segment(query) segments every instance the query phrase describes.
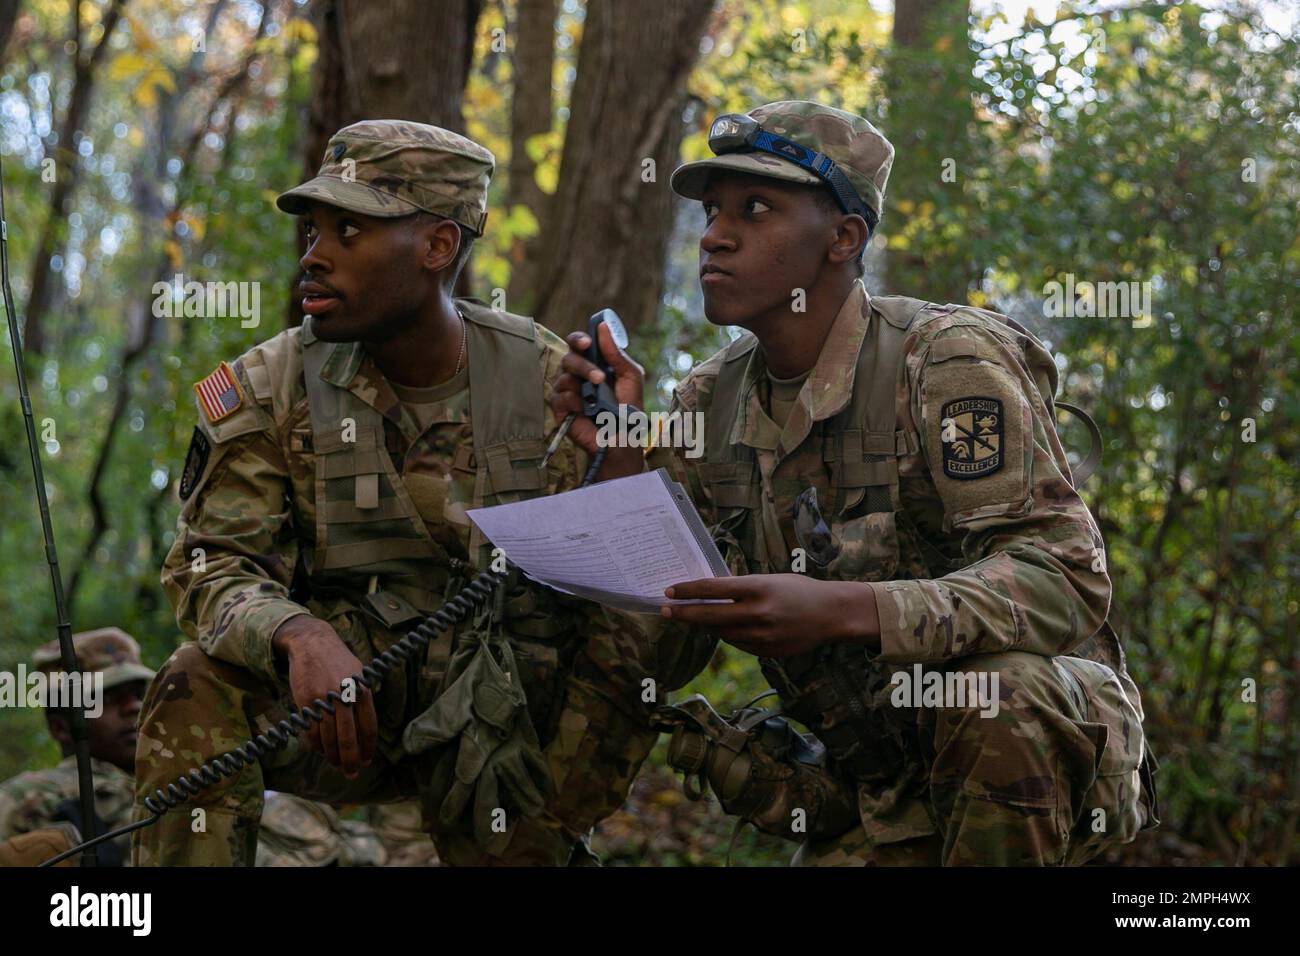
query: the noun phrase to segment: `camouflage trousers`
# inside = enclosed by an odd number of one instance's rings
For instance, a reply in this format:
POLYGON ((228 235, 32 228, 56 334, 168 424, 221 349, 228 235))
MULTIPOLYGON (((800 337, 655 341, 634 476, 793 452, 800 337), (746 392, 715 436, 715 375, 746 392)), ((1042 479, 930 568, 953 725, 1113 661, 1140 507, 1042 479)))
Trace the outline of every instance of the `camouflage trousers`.
POLYGON ((858 784, 860 824, 840 837, 802 844, 793 865, 951 866, 960 865, 1040 866, 1082 864, 1108 847, 1130 842, 1139 831, 1158 824, 1154 790, 1150 784, 1136 687, 1103 664, 1071 657, 1048 658, 1027 653, 1009 652, 963 658, 940 670, 985 676, 989 688, 997 674, 997 709, 967 700, 963 706, 925 706, 897 711, 909 749, 904 770, 884 785, 858 784))
MULTIPOLYGON (((135 865, 253 866, 265 790, 279 791, 330 804, 381 804, 421 796, 433 772, 431 755, 403 756, 385 742, 400 738, 404 708, 390 699, 397 691, 386 681, 376 694, 381 739, 371 764, 350 780, 298 737, 161 816, 156 824, 134 831, 131 856, 135 865)), ((566 785, 542 815, 513 821, 509 846, 504 856, 490 856, 466 834, 432 832, 440 861, 452 865, 581 865, 592 861, 583 835, 594 822, 620 806, 656 735, 602 705, 602 697, 592 685, 576 680, 569 690, 555 742, 546 754, 555 785, 578 783, 575 763, 597 758, 582 786, 566 785), (620 758, 602 763, 591 749, 593 737, 620 758)), ((140 714, 134 820, 152 816, 142 802, 148 795, 215 756, 241 746, 292 712, 288 686, 270 685, 246 669, 210 657, 192 641, 173 653, 152 682, 140 714)))

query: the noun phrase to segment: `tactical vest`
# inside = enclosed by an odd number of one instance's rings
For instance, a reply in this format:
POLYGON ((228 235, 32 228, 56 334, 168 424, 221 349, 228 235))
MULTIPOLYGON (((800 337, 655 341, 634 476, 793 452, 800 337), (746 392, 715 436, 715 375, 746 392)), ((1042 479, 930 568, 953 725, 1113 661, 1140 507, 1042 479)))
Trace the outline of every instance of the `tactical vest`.
MULTIPOLYGON (((430 536, 385 447, 383 415, 347 389, 324 382, 320 374, 334 346, 315 338, 307 328, 303 334, 303 361, 316 457, 317 527, 312 577, 410 575, 414 559, 422 567, 448 565, 448 555, 430 536)), ((545 450, 543 385, 533 324, 529 319, 491 310, 472 301, 458 300, 466 321, 474 456, 477 466, 473 503, 474 508, 533 497, 546 491, 546 476, 540 462, 545 450)), ((475 528, 470 547, 481 563, 485 542, 475 528)))
MULTIPOLYGON (((315 452, 316 541, 308 577, 312 594, 344 596, 392 629, 409 627, 436 610, 490 560, 491 545, 473 527, 469 547, 472 568, 452 557, 431 537, 387 449, 382 414, 347 389, 323 380, 320 374, 334 346, 313 336, 309 324, 303 331, 303 361, 315 452)), ((476 470, 472 507, 482 507, 530 498, 546 492, 544 390, 536 328, 530 319, 492 310, 475 300, 456 300, 466 320, 473 460, 463 464, 476 470)), ((557 607, 550 593, 513 573, 488 606, 467 626, 465 634, 500 626, 515 644, 537 731, 544 736, 557 715, 555 685, 562 679, 574 633, 572 615, 557 607)))
MULTIPOLYGON (((840 413, 816 424, 805 441, 820 441, 837 520, 850 510, 862 520, 871 515, 890 522, 901 509, 897 458, 920 450, 917 432, 896 430, 896 398, 904 339, 915 316, 929 303, 894 295, 869 300, 879 321, 870 321, 858 356, 851 399, 840 413)), ((833 645, 789 659, 759 659, 765 677, 780 694, 785 712, 812 730, 838 763, 860 779, 891 777, 903 755, 900 726, 888 724, 877 700, 887 686, 887 668, 871 664, 859 646, 833 645)), ((729 442, 740 400, 748 358, 758 342, 753 336, 744 336, 728 346, 711 395, 705 461, 697 467, 715 502, 724 551, 735 548, 745 556, 748 573, 771 573, 789 570, 789 555, 759 554, 756 510, 763 506, 757 458, 749 446, 729 442)))
MULTIPOLYGON (((839 414, 816 424, 805 441, 821 441, 823 463, 835 497, 831 529, 843 539, 889 543, 886 548, 848 566, 839 558, 823 570, 809 566, 814 577, 833 580, 880 581, 895 578, 900 532, 919 547, 931 579, 959 569, 911 529, 900 500, 898 459, 921 449, 918 433, 897 429, 896 399, 904 383, 903 344, 908 330, 922 309, 972 313, 1013 329, 1022 338, 1037 343, 1032 333, 1008 317, 966 305, 942 305, 896 295, 870 298, 877 321, 870 321, 858 356, 851 399, 839 414)), ((889 666, 868 660, 861 647, 841 643, 785 659, 760 659, 761 670, 782 699, 784 712, 812 729, 839 766, 861 781, 897 780, 914 728, 889 701, 889 666)), ((758 344, 754 336, 744 336, 728 347, 715 382, 709 409, 711 426, 706 435, 706 462, 697 466, 717 508, 719 545, 730 560, 739 552, 747 574, 789 571, 789 554, 767 554, 756 533, 756 510, 764 505, 757 459, 751 447, 730 444, 749 355, 758 344)), ((1029 368, 1048 409, 1063 408, 1078 416, 1089 429, 1091 452, 1072 475, 1076 487, 1100 464, 1101 436, 1095 424, 1081 409, 1054 401, 1058 372, 1043 350, 1029 368)), ((1104 662, 1118 673, 1124 671, 1123 651, 1108 624, 1073 654, 1104 662)))

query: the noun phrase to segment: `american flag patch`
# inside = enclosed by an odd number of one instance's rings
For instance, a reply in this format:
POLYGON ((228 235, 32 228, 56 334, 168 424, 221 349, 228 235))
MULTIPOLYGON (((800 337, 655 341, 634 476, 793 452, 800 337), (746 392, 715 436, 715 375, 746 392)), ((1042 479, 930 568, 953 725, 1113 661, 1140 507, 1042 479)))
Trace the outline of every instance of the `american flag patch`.
POLYGON ((195 385, 194 389, 210 423, 216 423, 238 410, 242 405, 243 397, 232 370, 227 363, 222 362, 217 369, 195 385))

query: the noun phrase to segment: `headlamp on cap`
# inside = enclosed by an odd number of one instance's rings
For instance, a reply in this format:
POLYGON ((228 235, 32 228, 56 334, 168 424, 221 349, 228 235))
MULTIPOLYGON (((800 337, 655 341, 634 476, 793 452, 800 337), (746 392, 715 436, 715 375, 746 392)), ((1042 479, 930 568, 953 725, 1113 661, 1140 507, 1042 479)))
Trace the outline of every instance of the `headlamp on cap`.
POLYGON ((829 186, 840 208, 846 213, 862 216, 873 232, 879 219, 862 200, 856 189, 834 162, 825 155, 765 130, 758 121, 745 114, 725 114, 715 119, 710 129, 708 144, 715 155, 735 152, 760 151, 782 158, 814 173, 829 186))

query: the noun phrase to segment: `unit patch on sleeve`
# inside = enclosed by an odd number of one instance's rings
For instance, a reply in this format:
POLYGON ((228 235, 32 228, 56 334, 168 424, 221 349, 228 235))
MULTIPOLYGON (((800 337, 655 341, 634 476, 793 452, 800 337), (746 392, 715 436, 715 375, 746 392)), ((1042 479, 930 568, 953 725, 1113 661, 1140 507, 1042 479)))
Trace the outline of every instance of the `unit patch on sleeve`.
POLYGON ((178 491, 181 500, 187 500, 192 493, 207 465, 211 448, 210 442, 200 428, 195 427, 192 439, 185 461, 178 491))
POLYGON ((239 409, 243 402, 243 397, 233 371, 227 363, 223 362, 213 372, 196 384, 194 388, 204 412, 210 423, 215 423, 229 416, 239 409))
POLYGON ((1000 399, 973 396, 960 398, 943 404, 941 413, 943 470, 947 477, 960 480, 980 478, 997 472, 1004 465, 1003 428, 1003 405, 1000 399))

